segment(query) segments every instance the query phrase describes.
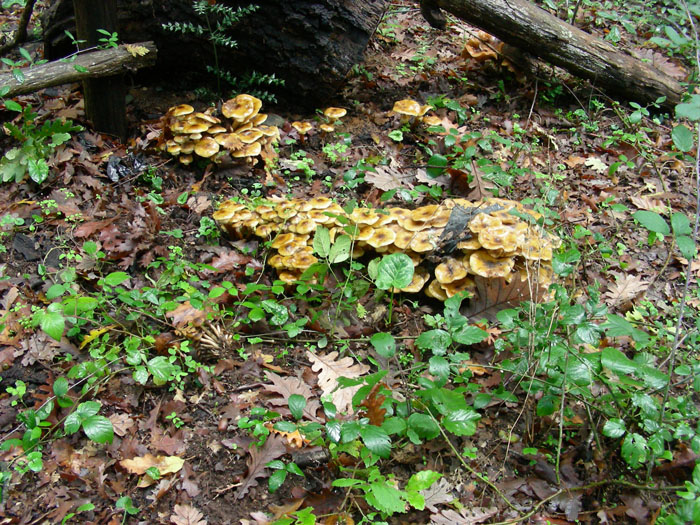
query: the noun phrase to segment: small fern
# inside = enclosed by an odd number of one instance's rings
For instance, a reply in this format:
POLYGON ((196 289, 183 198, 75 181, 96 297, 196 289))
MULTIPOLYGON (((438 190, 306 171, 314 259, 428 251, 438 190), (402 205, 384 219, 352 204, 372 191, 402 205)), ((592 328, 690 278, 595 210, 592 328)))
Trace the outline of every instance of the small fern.
POLYGON ((258 90, 255 86, 270 85, 283 85, 284 81, 272 75, 260 74, 256 72, 242 77, 238 77, 220 68, 218 49, 224 47, 232 49, 237 47, 237 42, 226 33, 244 18, 258 10, 259 6, 252 4, 248 6, 236 8, 219 4, 210 4, 208 0, 195 0, 193 4, 193 10, 202 19, 203 24, 188 22, 172 22, 161 25, 165 30, 182 34, 188 34, 207 39, 211 43, 213 51, 214 65, 206 67, 207 71, 216 78, 218 94, 222 95, 221 81, 226 82, 234 92, 239 93, 244 91, 269 102, 276 102, 275 96, 266 91, 258 90))

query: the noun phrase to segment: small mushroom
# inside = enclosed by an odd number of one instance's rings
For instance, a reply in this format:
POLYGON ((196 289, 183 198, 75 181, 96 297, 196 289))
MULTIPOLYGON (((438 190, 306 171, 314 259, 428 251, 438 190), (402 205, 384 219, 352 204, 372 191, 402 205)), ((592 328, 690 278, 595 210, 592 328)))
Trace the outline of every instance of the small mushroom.
POLYGON ((331 125, 336 125, 337 121, 343 117, 347 114, 347 110, 343 108, 335 107, 329 107, 324 110, 323 114, 328 120, 331 125))
POLYGON ((396 233, 392 230, 388 228, 384 227, 382 228, 376 229, 371 237, 365 241, 369 245, 376 249, 383 247, 387 247, 393 243, 396 237, 396 233))
POLYGON ((299 134, 300 142, 303 145, 305 141, 305 135, 311 130, 313 126, 310 122, 302 121, 295 121, 290 124, 299 134))
POLYGON ((438 300, 443 301, 447 300, 448 298, 445 292, 442 288, 440 284, 437 280, 432 280, 427 288, 425 293, 430 297, 434 298, 438 300))
POLYGON ((411 283, 407 286, 398 290, 396 289, 392 290, 396 293, 398 291, 405 293, 418 293, 423 287, 430 277, 429 273, 421 267, 416 267, 414 271, 413 277, 411 283))
POLYGON ((191 105, 187 104, 180 104, 180 105, 170 108, 168 112, 172 117, 178 117, 187 115, 193 113, 195 109, 191 105))
POLYGON ((476 293, 476 283, 472 278, 468 277, 464 277, 463 279, 459 280, 449 283, 441 283, 441 287, 443 291, 448 298, 453 296, 462 291, 467 290, 473 295, 477 294, 476 293))
POLYGON ((349 216, 350 220, 359 225, 374 225, 378 221, 380 217, 378 213, 374 210, 370 208, 355 208, 349 216))
POLYGON ((232 157, 238 158, 249 157, 255 157, 259 155, 262 149, 262 147, 259 142, 255 142, 245 145, 244 147, 232 153, 232 157))
POLYGON ((422 106, 421 104, 411 99, 404 99, 395 102, 392 111, 400 115, 402 124, 409 122, 411 123, 411 128, 414 129, 420 118, 431 109, 431 106, 427 105, 422 106))

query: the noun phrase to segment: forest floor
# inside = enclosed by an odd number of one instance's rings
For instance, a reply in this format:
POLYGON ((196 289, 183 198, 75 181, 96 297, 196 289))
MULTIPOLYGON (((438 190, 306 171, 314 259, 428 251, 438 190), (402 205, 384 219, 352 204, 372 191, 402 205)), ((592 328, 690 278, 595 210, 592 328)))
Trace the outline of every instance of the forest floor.
MULTIPOLYGON (((181 102, 207 108, 193 93, 169 93, 150 87, 133 87, 129 98, 130 138, 126 144, 89 130, 77 84, 15 98, 38 113, 33 123, 69 118, 86 128, 50 151, 48 179, 39 185, 27 179, 0 185, 0 441, 14 444, 0 451, 3 479, 0 523, 116 523, 236 524, 315 523, 303 510, 312 508, 317 523, 656 523, 674 513, 677 488, 690 478, 697 456, 697 345, 700 322, 699 264, 683 258, 683 240, 695 218, 694 146, 667 114, 612 101, 594 87, 536 62, 512 71, 488 50, 499 43, 456 19, 443 31, 429 28, 413 2, 395 2, 333 105, 349 110, 332 134, 315 129, 302 138, 290 123, 301 119, 319 124, 320 114, 289 114, 283 106, 271 109, 281 131, 278 160, 270 170, 261 163, 183 164, 154 149, 161 114, 181 102), (220 202, 230 198, 298 197, 305 200, 324 195, 365 206, 417 208, 454 196, 476 201, 491 195, 519 201, 544 213, 544 227, 564 240, 553 262, 561 286, 548 303, 477 321, 487 337, 473 345, 449 343, 449 382, 440 384, 436 361, 415 339, 440 327, 449 332, 447 307, 427 296, 380 292, 366 275, 364 258, 351 268, 338 263, 319 290, 277 286, 263 245, 253 238, 227 239, 210 219, 220 202), (366 388, 352 406, 333 416, 319 373, 358 379, 366 388), (396 101, 407 98, 432 105, 443 131, 403 125, 391 110, 396 101), (465 425, 450 433, 450 396, 457 392, 467 400, 465 425), (429 414, 412 436, 406 431, 406 399, 429 414), (397 351, 386 353, 371 335, 389 333, 397 351), (286 481, 273 493, 268 484, 272 472, 286 470, 286 481), (427 174, 436 162, 446 168, 437 178, 427 174), (341 425, 344 438, 333 439, 331 423, 341 425), (358 286, 343 286, 344 270, 358 286), (681 297, 687 306, 679 323, 681 297)), ((682 81, 688 74, 681 61, 645 44, 654 27, 652 17, 630 28, 584 1, 576 23, 599 37, 614 34, 623 48, 634 49, 682 81)), ((22 118, 6 110, 1 118, 19 125, 22 118)), ((17 144, 6 136, 4 151, 17 144)))

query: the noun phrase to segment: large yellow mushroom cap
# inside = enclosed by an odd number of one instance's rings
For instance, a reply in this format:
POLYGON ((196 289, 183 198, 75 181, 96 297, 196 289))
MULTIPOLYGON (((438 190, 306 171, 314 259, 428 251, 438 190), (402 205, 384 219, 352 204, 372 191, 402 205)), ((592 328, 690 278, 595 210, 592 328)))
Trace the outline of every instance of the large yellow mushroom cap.
POLYGON ((496 278, 509 276, 514 266, 515 261, 512 257, 504 258, 497 258, 492 256, 485 250, 478 250, 469 256, 469 263, 471 272, 482 277, 489 278, 496 278))
POLYGON ((220 148, 219 144, 211 137, 204 137, 196 143, 194 148, 194 152, 201 157, 208 158, 212 156, 218 152, 220 148))
POLYGON ((412 116, 420 116, 422 111, 421 105, 417 102, 411 99, 405 99, 395 102, 392 111, 398 114, 412 116))
POLYGON ((347 114, 347 110, 343 108, 335 107, 329 107, 324 110, 324 116, 333 121, 339 119, 343 117, 347 114))

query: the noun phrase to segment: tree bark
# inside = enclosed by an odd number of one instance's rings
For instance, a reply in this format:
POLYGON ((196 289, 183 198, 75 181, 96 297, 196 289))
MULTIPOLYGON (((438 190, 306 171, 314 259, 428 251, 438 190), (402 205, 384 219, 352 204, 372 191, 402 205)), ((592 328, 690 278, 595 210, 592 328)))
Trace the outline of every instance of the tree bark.
MULTIPOLYGON (((82 83, 86 117, 92 122, 93 128, 97 131, 114 135, 124 140, 126 136, 127 127, 126 120, 126 91, 122 74, 116 74, 110 77, 102 78, 87 78, 82 83)), ((97 30, 107 31, 111 33, 117 31, 117 15, 116 0, 103 0, 96 3, 92 0, 73 0, 76 24, 76 33, 81 49, 91 48, 99 44, 99 39, 104 37, 97 30)))
MULTIPOLYGON (((354 64, 362 61, 365 48, 380 21, 389 0, 219 0, 218 4, 236 6, 259 5, 259 10, 243 18, 230 35, 238 44, 236 48, 219 48, 220 67, 240 77, 255 71, 275 75, 286 82, 282 88, 266 88, 292 106, 316 107, 333 97, 354 64)), ((161 24, 169 22, 203 23, 192 11, 192 0, 118 0, 119 36, 122 41, 154 40, 159 50, 157 66, 151 71, 153 81, 167 84, 170 90, 216 85, 215 79, 204 67, 214 65, 211 43, 205 39, 166 31, 161 24)), ((71 47, 64 34, 65 29, 71 30, 73 23, 70 10, 66 9, 67 0, 55 0, 44 17, 46 57, 52 59, 70 52, 71 47)))
POLYGON ((677 105, 684 90, 678 82, 651 66, 621 51, 608 42, 595 37, 553 16, 526 0, 431 0, 426 3, 430 6, 437 6, 499 38, 506 43, 567 70, 573 74, 589 80, 607 94, 616 94, 641 104, 652 103, 660 97, 667 97, 664 106, 668 108, 677 105))
POLYGON ((152 65, 156 62, 157 50, 153 42, 143 42, 132 45, 146 48, 149 52, 143 56, 134 56, 127 50, 125 45, 110 49, 93 51, 79 55, 73 60, 59 60, 22 70, 24 81, 20 82, 10 73, 0 74, 0 85, 10 87, 7 97, 29 93, 45 88, 80 81, 87 78, 108 76, 152 65), (86 70, 85 72, 76 70, 76 66, 86 70))

